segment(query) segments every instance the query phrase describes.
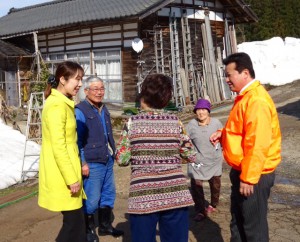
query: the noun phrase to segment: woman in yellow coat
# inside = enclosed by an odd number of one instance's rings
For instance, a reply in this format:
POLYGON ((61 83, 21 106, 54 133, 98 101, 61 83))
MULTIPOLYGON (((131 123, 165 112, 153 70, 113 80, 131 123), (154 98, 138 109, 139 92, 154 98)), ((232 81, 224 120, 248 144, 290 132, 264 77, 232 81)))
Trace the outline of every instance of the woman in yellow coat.
POLYGON ((85 242, 85 225, 84 216, 81 208, 84 195, 82 184, 81 167, 77 143, 76 124, 74 109, 74 102, 72 99, 78 92, 82 84, 82 79, 84 72, 83 68, 77 63, 67 61, 59 64, 56 71, 55 77, 49 78, 48 82, 48 86, 45 92, 46 101, 42 113, 42 144, 40 157, 39 180, 39 192, 38 205, 51 211, 58 211, 62 212, 63 218, 63 225, 56 239, 57 242, 85 242))

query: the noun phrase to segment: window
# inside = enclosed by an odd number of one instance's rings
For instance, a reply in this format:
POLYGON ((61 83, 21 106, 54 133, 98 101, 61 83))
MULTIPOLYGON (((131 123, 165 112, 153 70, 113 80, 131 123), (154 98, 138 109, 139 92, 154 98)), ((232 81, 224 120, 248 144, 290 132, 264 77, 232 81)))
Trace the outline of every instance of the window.
MULTIPOLYGON (((82 78, 84 79, 91 75, 96 75, 103 79, 106 90, 105 93, 104 101, 109 102, 122 102, 122 92, 121 69, 121 52, 118 48, 114 50, 97 50, 93 52, 93 69, 90 60, 91 60, 89 51, 76 52, 58 53, 52 53, 46 56, 46 63, 48 63, 50 72, 54 74, 56 69, 56 65, 64 60, 68 60, 76 62, 80 64, 83 68, 85 72, 85 76, 82 78)), ((84 99, 84 94, 83 90, 80 90, 79 95, 80 100, 84 99)))
POLYGON ((106 90, 104 100, 110 102, 122 102, 122 92, 121 69, 121 54, 120 50, 102 50, 100 51, 94 51, 94 63, 95 69, 94 74, 100 77, 104 82, 106 90))
POLYGON ((62 53, 53 53, 46 56, 46 62, 48 66, 49 71, 51 74, 55 74, 57 64, 63 61, 64 61, 64 54, 62 53))
POLYGON ((83 67, 85 75, 89 75, 93 74, 91 72, 90 57, 90 53, 88 52, 74 52, 72 53, 68 53, 66 54, 66 58, 67 60, 71 60, 78 63, 83 67))

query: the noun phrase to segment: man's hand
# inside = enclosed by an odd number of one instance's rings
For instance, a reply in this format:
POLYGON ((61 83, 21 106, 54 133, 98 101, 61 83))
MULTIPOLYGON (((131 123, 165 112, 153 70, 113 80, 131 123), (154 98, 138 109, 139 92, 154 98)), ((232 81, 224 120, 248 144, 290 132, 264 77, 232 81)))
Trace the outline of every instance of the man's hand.
POLYGON ((89 167, 87 163, 83 165, 82 168, 82 175, 85 176, 89 176, 89 167))
POLYGON ((222 134, 222 132, 221 131, 217 131, 210 136, 210 142, 213 143, 211 144, 215 146, 218 142, 219 144, 222 134))
POLYGON ((240 188, 239 190, 241 194, 242 195, 247 197, 253 194, 254 190, 254 185, 242 182, 241 180, 240 183, 240 188))

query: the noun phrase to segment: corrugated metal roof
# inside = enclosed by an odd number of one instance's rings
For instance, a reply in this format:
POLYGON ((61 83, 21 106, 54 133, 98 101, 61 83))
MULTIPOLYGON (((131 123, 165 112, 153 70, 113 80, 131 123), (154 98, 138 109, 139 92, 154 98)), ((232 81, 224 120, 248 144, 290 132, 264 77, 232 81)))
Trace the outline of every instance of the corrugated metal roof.
POLYGON ((167 4, 173 1, 153 0, 57 0, 49 2, 30 6, 18 9, 12 9, 9 14, 1 18, 0 19, 0 37, 2 37, 28 33, 45 29, 62 27, 64 26, 95 21, 107 20, 117 18, 131 17, 138 16, 148 10, 164 2, 167 4))

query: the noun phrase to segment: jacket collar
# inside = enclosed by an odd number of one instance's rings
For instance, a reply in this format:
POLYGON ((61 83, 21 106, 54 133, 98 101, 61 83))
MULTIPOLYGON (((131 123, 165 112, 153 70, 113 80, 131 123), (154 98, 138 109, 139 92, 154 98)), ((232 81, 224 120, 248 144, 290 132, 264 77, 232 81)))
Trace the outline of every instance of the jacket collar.
POLYGON ((91 103, 86 97, 84 101, 94 109, 96 109, 100 114, 102 110, 104 106, 104 104, 102 102, 98 104, 100 105, 98 107, 96 106, 92 103, 91 103))
POLYGON ((242 96, 243 96, 247 93, 253 89, 254 89, 262 84, 260 84, 260 81, 256 80, 247 87, 239 93, 237 97, 242 96))
POLYGON ((63 101, 68 105, 73 108, 74 108, 75 104, 73 100, 71 99, 70 99, 64 95, 60 92, 53 88, 51 90, 51 95, 57 98, 58 98, 63 101))

